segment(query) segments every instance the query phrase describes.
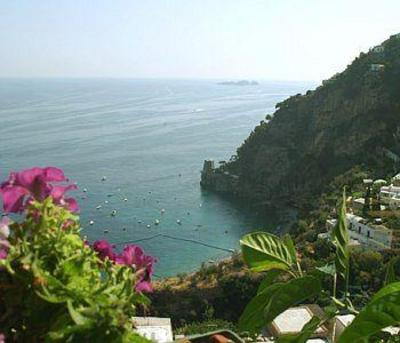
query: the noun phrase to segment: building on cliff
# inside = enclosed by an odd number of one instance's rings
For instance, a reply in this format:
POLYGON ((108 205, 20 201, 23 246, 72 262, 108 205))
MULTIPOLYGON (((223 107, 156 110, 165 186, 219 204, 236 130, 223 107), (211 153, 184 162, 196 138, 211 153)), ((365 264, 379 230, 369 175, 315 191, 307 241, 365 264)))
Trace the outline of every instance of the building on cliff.
MULTIPOLYGON (((392 247, 393 235, 393 231, 385 226, 381 224, 368 222, 363 218, 359 216, 349 213, 346 214, 347 223, 349 231, 349 237, 351 241, 355 241, 359 243, 359 245, 371 248, 371 249, 378 250, 390 249, 392 247)), ((337 224, 337 219, 329 219, 326 223, 326 227, 330 232, 337 224)))
MULTIPOLYGON (((388 186, 383 186, 380 188, 379 197, 380 201, 385 204, 389 205, 390 209, 395 209, 400 208, 400 186, 395 186, 394 183, 388 186)), ((397 185, 400 181, 400 180, 395 179, 397 185)))
POLYGON ((200 183, 202 187, 210 189, 220 193, 228 193, 235 194, 238 187, 239 176, 232 173, 224 169, 225 162, 219 164, 219 168, 216 168, 215 164, 213 160, 205 160, 203 165, 203 169, 201 172, 201 181, 200 183))

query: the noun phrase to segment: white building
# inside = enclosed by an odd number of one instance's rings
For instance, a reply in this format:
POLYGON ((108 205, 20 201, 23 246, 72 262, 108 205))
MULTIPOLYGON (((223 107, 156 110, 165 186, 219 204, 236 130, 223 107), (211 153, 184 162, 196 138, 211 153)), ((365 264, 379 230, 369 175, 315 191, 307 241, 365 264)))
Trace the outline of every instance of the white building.
MULTIPOLYGON (((349 231, 350 245, 356 246, 357 245, 364 245, 376 250, 381 250, 391 248, 392 244, 393 236, 393 232, 389 229, 382 225, 370 223, 367 223, 364 218, 358 216, 350 213, 346 214, 347 223, 349 231)), ((335 225, 336 225, 337 221, 336 219, 328 219, 326 225, 328 230, 332 230, 335 225)))
POLYGON ((162 343, 167 343, 173 341, 172 327, 170 318, 146 317, 133 317, 133 323, 135 327, 138 334, 143 337, 147 338, 153 342, 162 343))
POLYGON ((392 180, 393 186, 397 186, 400 187, 400 173, 396 175, 392 178, 392 180))
MULTIPOLYGON (((390 206, 388 207, 395 208, 399 208, 400 206, 400 186, 396 186, 393 184, 388 186, 384 186, 380 188, 379 197, 381 202, 386 204, 390 206)), ((397 179, 398 175, 396 175, 395 179, 397 185, 397 179)))
MULTIPOLYGON (((267 329, 271 336, 276 338, 283 335, 292 334, 296 334, 300 332, 305 324, 311 320, 313 316, 322 316, 323 314, 321 308, 317 305, 305 305, 302 306, 290 308, 285 311, 276 317, 268 327, 267 329)), ((328 328, 324 324, 323 326, 318 327, 314 333, 312 338, 314 339, 327 337, 329 332, 328 328)))

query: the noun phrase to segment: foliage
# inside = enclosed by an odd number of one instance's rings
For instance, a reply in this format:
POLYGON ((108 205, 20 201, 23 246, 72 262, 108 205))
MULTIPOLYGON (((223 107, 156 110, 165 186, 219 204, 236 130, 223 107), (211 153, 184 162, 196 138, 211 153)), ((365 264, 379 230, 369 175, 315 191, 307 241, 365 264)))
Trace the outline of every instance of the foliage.
POLYGON ((238 327, 231 322, 220 319, 209 319, 202 322, 196 322, 180 327, 176 329, 176 334, 182 334, 186 336, 190 335, 207 333, 207 332, 225 329, 225 330, 229 330, 236 331, 238 327))
POLYGON ((338 343, 363 342, 375 341, 376 335, 382 335, 381 329, 400 323, 400 282, 394 282, 396 279, 393 267, 396 259, 390 261, 386 279, 387 285, 379 291, 361 311, 357 311, 352 303, 349 291, 349 272, 350 266, 349 239, 346 222, 346 211, 345 192, 343 192, 342 201, 338 213, 338 222, 332 233, 332 240, 335 246, 336 256, 333 263, 317 268, 312 272, 304 276, 304 272, 300 268, 292 241, 285 237, 280 239, 267 233, 258 233, 247 235, 241 240, 242 247, 246 262, 253 271, 269 271, 260 286, 257 294, 246 307, 240 319, 239 324, 240 329, 259 332, 262 327, 271 323, 278 315, 294 305, 324 293, 321 288, 325 277, 332 277, 333 287, 329 309, 321 318, 315 317, 305 325, 299 334, 279 337, 278 342, 306 342, 320 325, 333 316, 345 311, 357 315, 353 321, 338 338, 338 343), (285 273, 291 277, 287 282, 273 282, 280 273, 285 273), (337 289, 341 286, 341 292, 337 289))
MULTIPOLYGON (((102 259, 98 252, 94 251, 80 236, 79 216, 70 212, 72 202, 76 210, 75 201, 69 201, 65 207, 64 192, 69 186, 55 186, 51 181, 65 181, 62 171, 56 170, 59 180, 55 180, 50 168, 35 168, 24 172, 11 174, 9 180, 2 184, 1 192, 5 209, 24 214, 16 217, 17 221, 7 223, 8 235, 7 255, 0 259, 0 310, 2 314, 0 318, 0 326, 7 340, 37 342, 41 341, 96 342, 141 342, 147 341, 133 332, 132 317, 136 312, 137 306, 148 304, 148 299, 136 288, 143 278, 143 272, 134 266, 123 263, 115 263, 109 258, 102 259), (24 183, 24 193, 19 193, 20 189, 24 183)), ((119 257, 127 257, 124 252, 119 257)), ((1 231, 5 232, 4 222, 1 231)))

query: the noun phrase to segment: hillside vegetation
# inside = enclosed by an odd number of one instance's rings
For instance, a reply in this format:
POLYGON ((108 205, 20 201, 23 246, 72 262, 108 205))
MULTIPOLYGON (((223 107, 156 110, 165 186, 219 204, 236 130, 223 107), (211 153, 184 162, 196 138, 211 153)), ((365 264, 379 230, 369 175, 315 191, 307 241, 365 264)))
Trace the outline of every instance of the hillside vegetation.
POLYGON ((383 51, 372 49, 367 53, 363 53, 351 63, 344 72, 337 74, 313 91, 309 91, 304 95, 295 95, 276 105, 275 114, 267 116, 267 120, 260 123, 237 150, 237 157, 216 170, 214 174, 216 182, 202 182, 205 186, 217 190, 222 175, 233 174, 238 176, 238 182, 228 183, 229 187, 223 186, 225 192, 235 194, 241 198, 250 199, 255 203, 262 204, 281 199, 289 199, 294 202, 306 194, 314 194, 337 176, 342 174, 356 165, 365 165, 383 175, 393 171, 393 156, 400 155, 400 36, 396 35, 382 43, 383 51))

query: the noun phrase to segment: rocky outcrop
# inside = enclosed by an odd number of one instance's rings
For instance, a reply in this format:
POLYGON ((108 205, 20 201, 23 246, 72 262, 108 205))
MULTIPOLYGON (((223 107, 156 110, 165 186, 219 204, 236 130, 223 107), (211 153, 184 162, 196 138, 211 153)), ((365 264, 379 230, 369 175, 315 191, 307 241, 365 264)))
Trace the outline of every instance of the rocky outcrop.
POLYGON ((396 156, 400 154, 400 36, 396 35, 387 40, 377 49, 372 49, 367 53, 361 53, 345 71, 324 82, 322 86, 303 95, 298 94, 276 105, 276 110, 271 119, 258 125, 237 151, 237 159, 221 166, 202 173, 202 185, 219 192, 230 193, 258 203, 262 203, 277 199, 291 198, 312 192, 318 192, 328 182, 357 164, 364 164, 373 169, 379 159, 387 158, 387 150, 396 156))

